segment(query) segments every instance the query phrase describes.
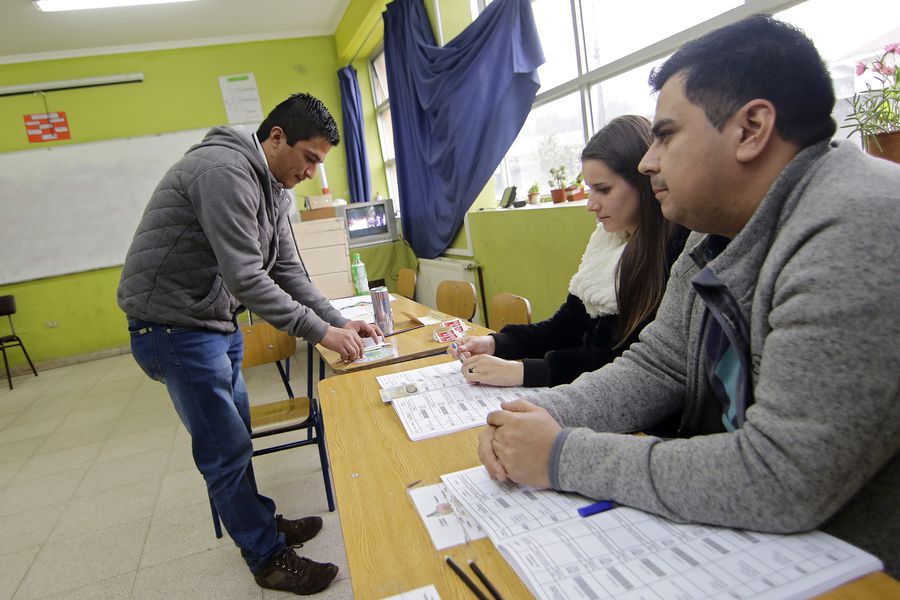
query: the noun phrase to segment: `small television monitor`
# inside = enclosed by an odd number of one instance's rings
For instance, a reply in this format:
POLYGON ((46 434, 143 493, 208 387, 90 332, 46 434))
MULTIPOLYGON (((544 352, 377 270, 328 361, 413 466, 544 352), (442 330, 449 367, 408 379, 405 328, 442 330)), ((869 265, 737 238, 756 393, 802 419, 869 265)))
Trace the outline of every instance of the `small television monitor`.
POLYGON ((337 207, 338 215, 344 219, 348 235, 350 247, 355 247, 393 241, 398 239, 397 226, 392 199, 388 198, 364 203, 354 203, 337 207))

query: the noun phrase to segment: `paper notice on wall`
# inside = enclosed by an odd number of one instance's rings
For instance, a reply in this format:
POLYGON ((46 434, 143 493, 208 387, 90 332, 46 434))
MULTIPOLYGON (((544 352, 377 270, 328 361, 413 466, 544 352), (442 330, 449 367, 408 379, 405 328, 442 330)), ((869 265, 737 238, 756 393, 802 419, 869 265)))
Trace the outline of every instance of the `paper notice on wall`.
POLYGON ((218 77, 229 124, 243 124, 250 123, 259 124, 264 118, 254 73, 230 75, 218 77))
POLYGON ((31 114, 23 115, 27 135, 30 143, 35 143, 52 141, 67 140, 71 138, 66 112, 60 111, 58 112, 31 114))

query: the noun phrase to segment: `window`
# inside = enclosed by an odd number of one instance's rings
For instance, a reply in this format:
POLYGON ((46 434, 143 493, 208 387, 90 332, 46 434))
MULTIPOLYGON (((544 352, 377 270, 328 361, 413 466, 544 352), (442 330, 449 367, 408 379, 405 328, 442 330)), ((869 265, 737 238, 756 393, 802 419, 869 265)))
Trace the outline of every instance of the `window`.
POLYGON ((803 29, 816 45, 830 69, 838 98, 834 115, 839 127, 849 111, 846 98, 862 85, 852 74, 856 61, 870 58, 887 43, 900 41, 900 3, 886 3, 882 0, 858 0, 853 6, 853 15, 878 15, 877 21, 848 19, 846 11, 835 10, 833 0, 700 0, 683 4, 668 0, 641 0, 630 2, 609 2, 605 0, 531 0, 547 63, 538 69, 542 84, 525 125, 494 176, 497 197, 508 184, 525 189, 536 181, 546 195, 550 166, 567 165, 569 180, 578 175, 578 155, 591 134, 613 118, 626 113, 653 117, 656 100, 646 83, 651 69, 665 61, 681 44, 715 28, 759 12, 770 13, 803 29))
POLYGON ((397 176, 391 114, 387 81, 384 50, 380 49, 370 60, 370 76, 382 153, 387 179, 388 186, 387 195, 394 200, 394 209, 399 210, 399 200, 397 176))
MULTIPOLYGON (((833 3, 826 0, 810 0, 774 14, 777 18, 793 24, 802 29, 812 39, 828 68, 834 83, 836 102, 832 115, 839 128, 834 138, 845 139, 848 131, 840 129, 850 111, 849 100, 853 93, 865 90, 865 78, 856 77, 854 71, 856 63, 861 60, 868 61, 882 52, 885 44, 900 41, 900 5, 879 0, 854 0, 852 14, 877 16, 877 19, 848 19, 847 12, 834 10, 833 3)), ((859 134, 854 134, 852 143, 860 143, 859 134)))

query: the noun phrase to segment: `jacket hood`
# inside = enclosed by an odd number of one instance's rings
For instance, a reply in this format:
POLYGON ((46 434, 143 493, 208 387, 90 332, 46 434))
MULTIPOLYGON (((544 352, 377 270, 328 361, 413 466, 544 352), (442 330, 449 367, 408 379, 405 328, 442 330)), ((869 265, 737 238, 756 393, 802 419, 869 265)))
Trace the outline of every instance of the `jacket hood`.
POLYGON ((202 142, 193 146, 187 151, 186 156, 201 149, 212 148, 227 148, 238 152, 245 156, 262 181, 269 181, 276 196, 280 193, 283 187, 272 175, 266 163, 260 154, 252 137, 254 132, 244 127, 236 128, 221 126, 217 126, 208 131, 202 142))

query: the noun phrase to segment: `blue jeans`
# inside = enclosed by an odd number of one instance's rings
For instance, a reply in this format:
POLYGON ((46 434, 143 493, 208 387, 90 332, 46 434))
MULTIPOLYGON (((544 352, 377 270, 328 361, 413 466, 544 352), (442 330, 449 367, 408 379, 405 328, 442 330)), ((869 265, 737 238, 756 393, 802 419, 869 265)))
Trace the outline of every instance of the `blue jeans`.
POLYGON ((226 529, 239 548, 251 571, 256 573, 285 548, 284 537, 276 528, 274 501, 258 493, 251 462, 251 451, 249 398, 240 369, 243 355, 243 337, 239 328, 233 334, 149 322, 128 318, 132 352, 136 361, 150 378, 165 383, 177 413, 191 436, 194 461, 206 482, 210 497, 226 529))

